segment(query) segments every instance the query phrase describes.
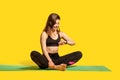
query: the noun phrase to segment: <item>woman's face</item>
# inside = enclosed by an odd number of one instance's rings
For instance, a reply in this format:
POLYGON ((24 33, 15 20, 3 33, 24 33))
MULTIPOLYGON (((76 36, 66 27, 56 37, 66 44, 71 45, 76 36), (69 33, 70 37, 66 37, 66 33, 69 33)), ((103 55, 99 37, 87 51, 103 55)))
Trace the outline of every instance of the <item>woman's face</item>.
POLYGON ((57 19, 55 24, 54 25, 52 29, 53 31, 57 31, 60 23, 60 21, 61 20, 57 19))

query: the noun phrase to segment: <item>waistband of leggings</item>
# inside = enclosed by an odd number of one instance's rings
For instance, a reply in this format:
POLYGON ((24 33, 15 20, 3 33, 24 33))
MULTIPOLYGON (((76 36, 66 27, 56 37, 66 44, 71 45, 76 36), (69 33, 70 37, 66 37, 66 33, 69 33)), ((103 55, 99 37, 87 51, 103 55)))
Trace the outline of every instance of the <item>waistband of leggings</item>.
POLYGON ((57 53, 47 53, 50 55, 55 55, 59 53, 57 53))

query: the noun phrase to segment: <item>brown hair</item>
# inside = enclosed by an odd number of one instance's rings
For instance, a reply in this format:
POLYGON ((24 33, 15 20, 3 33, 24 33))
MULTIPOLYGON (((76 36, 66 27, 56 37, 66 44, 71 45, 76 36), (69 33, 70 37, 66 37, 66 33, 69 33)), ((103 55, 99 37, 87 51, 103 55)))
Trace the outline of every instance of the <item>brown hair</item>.
MULTIPOLYGON (((49 32, 50 28, 51 30, 55 24, 57 19, 61 20, 60 19, 60 16, 59 15, 55 13, 51 13, 48 18, 46 24, 46 25, 43 31, 47 32, 45 33, 49 32)), ((60 32, 60 29, 58 29, 57 32, 60 32)))

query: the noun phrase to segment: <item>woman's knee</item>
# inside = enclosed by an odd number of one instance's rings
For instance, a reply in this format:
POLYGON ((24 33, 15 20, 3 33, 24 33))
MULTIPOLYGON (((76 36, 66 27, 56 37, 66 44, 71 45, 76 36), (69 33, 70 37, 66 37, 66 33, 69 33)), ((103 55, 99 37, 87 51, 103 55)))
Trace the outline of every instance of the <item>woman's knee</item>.
POLYGON ((41 55, 36 51, 32 51, 30 55, 31 56, 36 56, 41 55))
POLYGON ((83 55, 81 51, 75 51, 74 53, 77 57, 81 58, 83 55))

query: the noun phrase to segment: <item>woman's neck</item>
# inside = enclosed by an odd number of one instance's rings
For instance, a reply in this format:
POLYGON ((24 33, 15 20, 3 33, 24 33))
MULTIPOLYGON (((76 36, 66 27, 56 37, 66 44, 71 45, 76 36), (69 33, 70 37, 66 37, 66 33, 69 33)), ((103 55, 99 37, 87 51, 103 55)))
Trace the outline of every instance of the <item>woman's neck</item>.
POLYGON ((55 31, 53 32, 49 33, 52 35, 57 35, 57 31, 55 31))

